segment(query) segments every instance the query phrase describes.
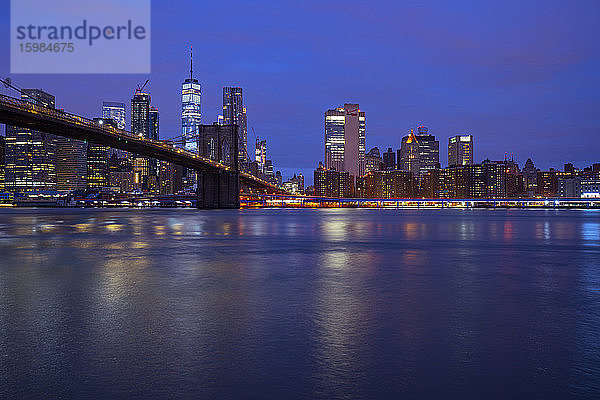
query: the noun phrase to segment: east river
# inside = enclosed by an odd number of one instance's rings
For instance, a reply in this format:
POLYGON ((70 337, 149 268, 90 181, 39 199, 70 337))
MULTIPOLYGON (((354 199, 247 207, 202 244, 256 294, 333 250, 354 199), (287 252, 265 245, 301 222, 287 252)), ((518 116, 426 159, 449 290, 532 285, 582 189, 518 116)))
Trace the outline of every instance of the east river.
POLYGON ((580 210, 381 210, 355 209, 202 211, 187 209, 0 209, 0 399, 178 399, 422 399, 445 398, 482 399, 600 399, 600 212, 580 210))

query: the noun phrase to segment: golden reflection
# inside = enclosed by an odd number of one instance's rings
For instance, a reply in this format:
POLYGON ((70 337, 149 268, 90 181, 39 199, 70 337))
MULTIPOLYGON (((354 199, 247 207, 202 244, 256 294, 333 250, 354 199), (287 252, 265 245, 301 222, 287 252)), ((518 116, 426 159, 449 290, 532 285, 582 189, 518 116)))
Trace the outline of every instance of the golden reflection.
POLYGON ((109 224, 105 226, 106 230, 110 232, 118 232, 122 230, 123 230, 124 226, 119 224, 109 224))

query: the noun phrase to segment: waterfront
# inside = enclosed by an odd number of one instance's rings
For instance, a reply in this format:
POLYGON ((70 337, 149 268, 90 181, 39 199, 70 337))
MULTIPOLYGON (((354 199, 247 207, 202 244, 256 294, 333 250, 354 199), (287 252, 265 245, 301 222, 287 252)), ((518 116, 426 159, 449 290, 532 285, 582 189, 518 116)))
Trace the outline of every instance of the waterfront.
POLYGON ((1 398, 398 398, 599 398, 600 380, 600 211, 594 210, 411 210, 359 209, 202 211, 187 209, 155 210, 99 209, 0 209, 0 376, 1 398))

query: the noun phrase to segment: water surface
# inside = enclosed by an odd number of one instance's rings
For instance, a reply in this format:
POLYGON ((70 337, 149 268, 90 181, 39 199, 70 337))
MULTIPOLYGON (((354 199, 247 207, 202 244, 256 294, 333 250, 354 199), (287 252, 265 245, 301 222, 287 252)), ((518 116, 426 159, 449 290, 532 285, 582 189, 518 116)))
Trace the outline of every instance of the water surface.
POLYGON ((355 209, 203 211, 185 210, 0 209, 0 398, 109 398, 113 399, 174 398, 396 399, 401 398, 600 398, 600 212, 575 210, 359 210, 355 209))

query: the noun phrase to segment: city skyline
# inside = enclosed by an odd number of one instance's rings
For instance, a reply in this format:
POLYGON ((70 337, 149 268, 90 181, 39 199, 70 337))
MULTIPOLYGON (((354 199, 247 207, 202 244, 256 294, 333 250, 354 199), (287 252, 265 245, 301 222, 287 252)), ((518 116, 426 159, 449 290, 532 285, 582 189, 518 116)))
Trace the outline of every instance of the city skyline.
MULTIPOLYGON (((371 17, 381 14, 382 4, 374 3, 371 11, 359 5, 341 11, 339 19, 326 26, 324 19, 329 9, 313 3, 293 17, 293 10, 283 6, 266 14, 279 16, 290 25, 287 37, 294 46, 285 47, 273 32, 286 32, 284 24, 277 19, 272 27, 260 25, 265 17, 256 17, 267 5, 258 2, 254 11, 242 5, 233 8, 231 19, 240 23, 230 35, 222 35, 216 18, 205 26, 179 27, 171 23, 175 16, 160 4, 153 4, 153 73, 149 75, 88 75, 14 75, 12 79, 22 87, 38 87, 54 94, 60 107, 95 118, 102 101, 128 102, 137 84, 150 78, 149 89, 154 103, 161 111, 161 136, 165 139, 179 135, 181 128, 181 83, 189 74, 189 45, 193 43, 196 60, 194 74, 203 87, 203 123, 215 122, 222 106, 219 94, 224 86, 244 87, 248 119, 248 142, 255 142, 251 128, 255 129, 256 135, 269 141, 270 156, 278 169, 314 169, 322 153, 322 112, 345 102, 359 103, 368 116, 366 148, 399 148, 401 139, 412 126, 426 125, 443 144, 450 137, 461 134, 473 135, 478 143, 474 161, 503 158, 504 153, 513 153, 521 165, 530 157, 541 169, 558 168, 566 161, 582 167, 594 162, 595 147, 583 144, 595 140, 598 123, 594 110, 598 108, 597 77, 592 71, 597 69, 598 39, 593 35, 587 35, 588 19, 598 12, 598 5, 546 5, 542 17, 537 12, 541 3, 520 5, 518 15, 513 15, 514 5, 508 3, 494 7, 475 4, 451 7, 453 18, 440 19, 434 11, 448 7, 443 5, 412 7, 389 6, 388 15, 376 24, 371 17), (409 34, 404 27, 397 41, 386 40, 377 44, 372 40, 396 24, 410 27, 418 23, 408 17, 417 17, 422 27, 409 34), (305 11, 317 16, 313 32, 305 39, 291 34, 305 11), (362 22, 347 42, 339 43, 330 38, 333 30, 349 22, 362 22), (323 56, 333 44, 344 56, 356 57, 361 51, 373 61, 343 63, 323 56), (457 55, 448 55, 435 40, 451 45, 457 55), (561 21, 562 16, 567 21, 577 18, 581 23, 574 27, 561 21), (434 63, 444 56, 448 58, 438 70, 434 63), (501 23, 502 18, 491 18, 511 14, 510 22, 501 23), (316 34, 326 38, 321 44, 314 38, 316 34), (516 35, 523 37, 521 41, 508 40, 516 35), (545 40, 543 33, 549 33, 552 40, 545 40), (391 51, 378 51, 387 45, 391 51), (167 26, 176 32, 165 32, 167 26)), ((205 12, 216 16, 223 6, 208 3, 205 12)), ((1 60, 0 67, 3 76, 8 76, 8 60, 1 60)), ((7 12, 2 15, 4 29, 9 29, 7 12)), ((9 48, 6 39, 0 42, 0 47, 9 48)))

